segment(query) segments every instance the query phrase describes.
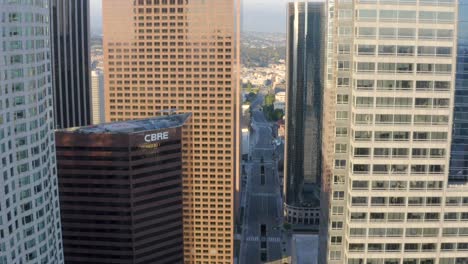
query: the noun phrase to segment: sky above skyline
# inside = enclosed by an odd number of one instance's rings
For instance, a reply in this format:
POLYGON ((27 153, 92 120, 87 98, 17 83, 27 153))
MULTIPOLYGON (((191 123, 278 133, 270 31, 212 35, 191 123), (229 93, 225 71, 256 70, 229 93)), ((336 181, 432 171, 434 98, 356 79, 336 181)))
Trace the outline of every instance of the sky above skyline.
MULTIPOLYGON (((289 0, 242 0, 242 30, 248 31, 267 32, 286 32, 286 4, 289 0)), ((91 29, 94 34, 100 34, 102 30, 102 13, 101 6, 102 8, 101 0, 90 0, 91 29)))

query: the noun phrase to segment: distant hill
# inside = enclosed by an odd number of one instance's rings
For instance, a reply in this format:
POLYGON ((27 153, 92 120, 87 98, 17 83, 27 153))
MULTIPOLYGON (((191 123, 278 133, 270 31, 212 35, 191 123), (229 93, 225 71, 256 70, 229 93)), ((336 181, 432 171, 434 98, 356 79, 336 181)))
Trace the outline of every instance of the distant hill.
POLYGON ((264 67, 270 64, 278 63, 279 60, 284 60, 286 56, 286 34, 282 33, 272 33, 250 32, 243 32, 241 36, 241 61, 244 66, 249 67, 264 67))

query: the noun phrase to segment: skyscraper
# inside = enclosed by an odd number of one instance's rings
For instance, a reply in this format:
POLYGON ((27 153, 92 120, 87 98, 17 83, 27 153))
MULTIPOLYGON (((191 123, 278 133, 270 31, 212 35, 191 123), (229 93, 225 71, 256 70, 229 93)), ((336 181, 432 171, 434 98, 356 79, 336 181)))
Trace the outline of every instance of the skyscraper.
POLYGON ((324 220, 328 225, 324 235, 326 239, 323 263, 344 263, 357 264, 364 263, 407 264, 466 263, 468 243, 468 186, 449 182, 450 149, 452 138, 453 112, 455 88, 458 26, 458 0, 373 0, 369 1, 330 1, 329 6, 332 12, 329 31, 329 45, 327 75, 328 82, 325 94, 325 109, 333 113, 325 122, 327 131, 333 135, 332 139, 324 144, 324 167, 328 176, 323 189, 329 196, 328 203, 323 206, 330 210, 324 220))
POLYGON ((321 178, 321 154, 322 106, 324 67, 324 58, 326 30, 326 2, 296 2, 288 4, 288 41, 287 64, 287 99, 286 138, 284 190, 285 194, 285 218, 287 222, 300 225, 318 225, 319 221, 320 188, 321 178))
POLYGON ((127 121, 61 130, 56 131, 57 157, 65 262, 69 264, 99 263, 142 264, 146 263, 171 264, 183 263, 182 174, 182 127, 191 114, 183 114, 132 121, 127 121))
POLYGON ((106 121, 115 121, 150 117, 172 111, 194 113, 183 134, 184 237, 184 251, 185 263, 232 263, 234 248, 234 215, 239 187, 238 167, 240 151, 239 128, 240 103, 239 86, 239 0, 208 0, 204 1, 166 0, 129 1, 125 0, 103 0, 103 19, 106 107, 106 121))
POLYGON ((96 69, 91 72, 91 87, 92 93, 91 91, 92 107, 92 124, 98 124, 105 122, 105 112, 104 89, 104 72, 100 69, 96 69))
POLYGON ((63 258, 58 190, 55 158, 53 112, 53 96, 50 67, 49 5, 47 0, 38 0, 34 1, 0 1, 0 29, 2 27, 0 59, 0 205, 0 264, 35 263, 63 263, 63 258))
POLYGON ((53 63, 52 65, 54 90, 54 110, 56 128, 64 128, 82 126, 88 125, 92 123, 91 96, 90 59, 89 37, 90 31, 89 0, 50 0, 51 18, 50 20, 51 24, 52 53, 53 63))
POLYGON ((449 181, 459 184, 468 183, 468 1, 464 1, 460 0, 459 7, 458 29, 457 66, 455 97, 453 132, 450 172, 449 181))

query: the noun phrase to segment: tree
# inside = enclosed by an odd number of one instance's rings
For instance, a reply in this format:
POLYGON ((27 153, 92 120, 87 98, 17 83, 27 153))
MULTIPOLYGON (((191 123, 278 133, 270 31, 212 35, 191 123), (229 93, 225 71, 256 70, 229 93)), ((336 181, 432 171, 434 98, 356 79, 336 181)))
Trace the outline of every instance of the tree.
POLYGON ((265 97, 264 105, 267 106, 272 106, 274 104, 275 100, 275 95, 270 94, 266 96, 265 97))
POLYGON ((249 81, 247 84, 247 91, 250 93, 252 93, 253 86, 251 82, 249 81))
POLYGON ((275 110, 274 110, 273 114, 273 118, 271 118, 275 121, 281 120, 283 118, 284 114, 282 110, 281 109, 277 109, 275 110))

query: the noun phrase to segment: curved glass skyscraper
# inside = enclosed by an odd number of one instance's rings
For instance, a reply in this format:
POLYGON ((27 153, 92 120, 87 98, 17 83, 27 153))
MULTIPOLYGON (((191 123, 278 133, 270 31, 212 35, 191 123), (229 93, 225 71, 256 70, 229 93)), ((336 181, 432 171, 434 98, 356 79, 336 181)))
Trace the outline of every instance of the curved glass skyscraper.
POLYGON ((24 1, 14 0, 0 0, 0 27, 2 31, 0 38, 0 185, 0 264, 39 263, 54 264, 63 263, 63 259, 55 157, 51 73, 49 23, 49 5, 47 0, 24 1))
POLYGON ((287 90, 286 152, 285 163, 285 211, 286 221, 295 224, 318 224, 318 211, 311 209, 319 207, 319 187, 321 180, 321 149, 322 107, 323 83, 326 24, 325 2, 297 2, 289 4, 288 13, 287 90))

